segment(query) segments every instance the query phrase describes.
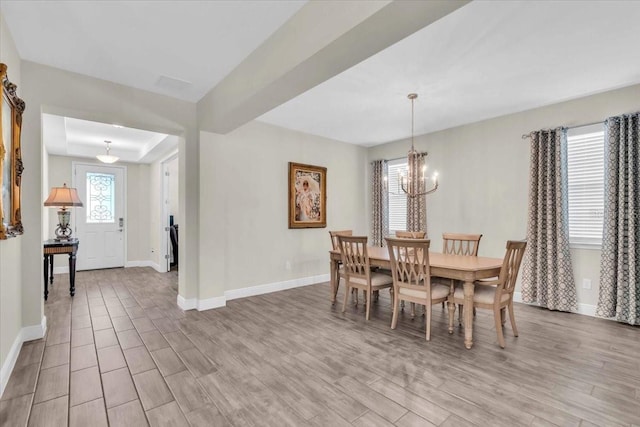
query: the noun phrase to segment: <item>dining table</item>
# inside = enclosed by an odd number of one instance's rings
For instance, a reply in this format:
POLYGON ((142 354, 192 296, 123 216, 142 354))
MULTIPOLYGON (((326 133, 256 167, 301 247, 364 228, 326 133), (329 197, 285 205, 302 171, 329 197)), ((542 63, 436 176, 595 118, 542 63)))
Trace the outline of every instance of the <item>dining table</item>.
MULTIPOLYGON (((477 280, 498 277, 503 263, 503 259, 486 257, 462 255, 446 254, 429 251, 430 276, 439 277, 461 281, 463 285, 464 295, 463 314, 464 324, 464 346, 470 350, 473 345, 473 297, 477 280)), ((384 247, 368 246, 367 251, 371 266, 390 270, 391 266, 388 248, 384 247)), ((341 262, 341 253, 337 250, 330 250, 330 266, 331 302, 335 304, 339 281, 339 266, 341 262)), ((481 281, 477 286, 483 286, 481 281)), ((454 332, 450 329, 450 333, 454 332)))

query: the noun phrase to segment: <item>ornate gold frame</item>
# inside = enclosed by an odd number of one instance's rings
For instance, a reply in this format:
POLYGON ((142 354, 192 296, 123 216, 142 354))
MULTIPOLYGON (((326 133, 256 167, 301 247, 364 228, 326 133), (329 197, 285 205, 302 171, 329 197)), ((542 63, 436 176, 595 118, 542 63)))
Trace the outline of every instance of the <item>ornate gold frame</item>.
POLYGON ((326 227, 326 179, 327 169, 323 167, 289 162, 289 228, 322 228, 326 227), (311 184, 314 188, 312 190, 308 184, 307 189, 311 191, 306 197, 301 192, 302 187, 298 181, 303 181, 305 176, 312 180, 311 184), (311 215, 308 217, 302 214, 300 204, 311 203, 307 205, 311 215), (303 198, 307 199, 303 202, 303 198))
POLYGON ((26 104, 16 94, 16 85, 10 82, 7 77, 7 65, 0 62, 0 80, 2 84, 2 95, 0 105, 0 229, 0 240, 15 236, 23 233, 23 226, 21 220, 21 182, 23 167, 20 138, 21 134, 22 116, 26 104))

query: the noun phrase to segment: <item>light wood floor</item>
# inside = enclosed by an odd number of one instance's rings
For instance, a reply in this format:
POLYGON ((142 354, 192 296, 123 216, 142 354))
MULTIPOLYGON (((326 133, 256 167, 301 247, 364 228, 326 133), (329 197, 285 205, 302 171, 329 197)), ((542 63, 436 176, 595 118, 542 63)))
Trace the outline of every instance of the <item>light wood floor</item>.
POLYGON ((363 305, 349 307, 345 315, 328 301, 328 283, 228 302, 228 307, 204 312, 184 312, 176 307, 176 273, 160 274, 144 267, 78 273, 76 298, 68 297, 68 275, 57 276, 45 310, 49 327, 46 339, 25 343, 0 405, 1 426, 136 426, 141 425, 246 426, 457 426, 640 425, 640 328, 573 314, 559 313, 517 304, 515 311, 521 337, 515 339, 507 325, 505 350, 498 348, 491 314, 479 309, 475 324, 475 345, 471 351, 464 350, 462 330, 447 334, 446 312, 436 305, 431 343, 424 340, 424 318, 401 315, 397 331, 390 330, 389 296, 385 290, 372 310, 372 320, 365 322, 363 305))

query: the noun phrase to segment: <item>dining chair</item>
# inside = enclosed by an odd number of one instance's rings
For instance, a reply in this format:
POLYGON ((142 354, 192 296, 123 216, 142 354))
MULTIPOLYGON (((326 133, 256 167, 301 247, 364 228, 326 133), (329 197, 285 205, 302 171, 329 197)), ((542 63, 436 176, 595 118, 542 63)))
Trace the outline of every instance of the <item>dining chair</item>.
POLYGON ((395 233, 397 238, 408 238, 421 239, 425 239, 426 237, 426 231, 396 231, 395 233))
POLYGON ((451 254, 471 256, 477 256, 478 253, 479 245, 482 234, 473 234, 451 233, 443 233, 443 248, 442 252, 446 254, 451 254))
MULTIPOLYGON (((513 295, 517 277, 526 246, 526 241, 515 241, 509 240, 506 245, 506 252, 498 279, 482 280, 474 282, 475 289, 473 299, 473 307, 493 310, 498 342, 501 348, 505 348, 505 342, 502 327, 502 309, 507 308, 509 312, 509 316, 514 335, 517 337, 518 333, 515 321, 513 307, 513 295)), ((464 302, 464 291, 462 287, 456 287, 452 295, 450 301, 461 306, 464 302)), ((449 330, 453 331, 454 314, 452 309, 449 313, 449 330)))
MULTIPOLYGON (((443 240, 442 252, 446 254, 452 254, 468 256, 477 256, 480 242, 482 234, 447 233, 442 234, 443 240)), ((445 279, 452 287, 456 283, 453 279, 431 278, 443 284, 445 279)), ((459 307, 459 313, 462 313, 461 307, 459 307)))
POLYGON ((343 314, 345 312, 349 294, 351 289, 356 289, 355 295, 356 307, 357 305, 357 290, 360 289, 366 292, 366 320, 370 320, 370 311, 373 292, 382 289, 392 287, 393 281, 389 275, 383 274, 375 271, 371 271, 369 258, 367 250, 367 244, 368 238, 365 236, 352 236, 338 235, 339 249, 341 254, 343 266, 343 278, 345 278, 346 287, 342 310, 343 314))
POLYGON ((393 314, 391 328, 396 329, 401 300, 415 304, 425 305, 426 315, 426 340, 430 341, 431 335, 432 305, 448 300, 451 287, 431 282, 429 260, 429 253, 430 239, 410 239, 386 238, 391 265, 394 289, 393 314))
MULTIPOLYGON (((332 246, 332 250, 339 251, 339 247, 338 236, 342 235, 347 236, 352 236, 353 232, 352 230, 340 230, 336 231, 329 231, 332 246)), ((340 279, 343 278, 343 272, 342 263, 341 260, 338 264, 336 271, 336 277, 334 278, 334 282, 336 285, 334 291, 333 299, 335 302, 340 283, 340 279)))

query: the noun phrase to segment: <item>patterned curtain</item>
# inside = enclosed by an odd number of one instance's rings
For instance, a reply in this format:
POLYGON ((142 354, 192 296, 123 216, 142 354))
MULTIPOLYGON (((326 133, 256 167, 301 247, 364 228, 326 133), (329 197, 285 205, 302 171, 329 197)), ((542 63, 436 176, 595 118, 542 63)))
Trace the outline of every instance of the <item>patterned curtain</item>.
POLYGON ((640 220, 638 216, 640 212, 640 113, 608 118, 606 122, 605 157, 605 203, 599 298, 596 315, 604 317, 614 317, 618 321, 640 326, 640 220))
POLYGON ((527 237, 528 245, 523 265, 522 288, 522 297, 524 302, 537 304, 552 310, 567 311, 577 311, 576 289, 569 249, 568 214, 567 140, 565 128, 558 128, 554 130, 543 130, 531 133, 531 156, 529 190, 529 211, 527 237))
POLYGON ((375 246, 385 246, 386 243, 384 238, 389 236, 389 220, 388 197, 388 191, 385 179, 388 175, 388 165, 386 160, 377 160, 372 163, 372 174, 371 178, 372 190, 372 244, 375 246))
MULTIPOLYGON (((407 231, 427 231, 426 196, 411 197, 407 197, 407 231)), ((422 171, 425 164, 426 153, 416 153, 415 156, 409 156, 408 161, 410 164, 407 166, 414 171, 412 176, 414 180, 414 188, 419 188, 418 181, 420 178, 420 171, 422 171)))

